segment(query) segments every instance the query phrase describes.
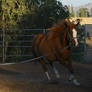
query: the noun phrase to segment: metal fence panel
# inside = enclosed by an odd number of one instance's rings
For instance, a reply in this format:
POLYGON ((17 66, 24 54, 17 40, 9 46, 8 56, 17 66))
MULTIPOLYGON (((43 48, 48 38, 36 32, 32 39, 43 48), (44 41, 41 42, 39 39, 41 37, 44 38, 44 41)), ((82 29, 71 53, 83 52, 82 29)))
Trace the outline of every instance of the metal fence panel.
MULTIPOLYGON (((0 32, 2 32, 2 35, 0 40, 2 51, 2 53, 0 57, 2 58, 3 63, 6 62, 15 61, 15 62, 19 61, 18 62, 22 60, 30 59, 32 56, 31 47, 34 36, 39 33, 45 33, 46 31, 46 29, 28 29, 14 30, 10 29, 12 30, 1 30, 0 32)), ((83 58, 83 56, 86 57, 83 55, 86 55, 85 52, 86 54, 86 50, 85 45, 86 47, 85 43, 86 45, 85 38, 85 31, 83 31, 84 29, 84 27, 80 27, 79 30, 80 28, 79 34, 79 38, 78 36, 79 40, 79 44, 80 43, 79 47, 73 49, 73 57, 75 60, 76 56, 81 55, 83 58)))

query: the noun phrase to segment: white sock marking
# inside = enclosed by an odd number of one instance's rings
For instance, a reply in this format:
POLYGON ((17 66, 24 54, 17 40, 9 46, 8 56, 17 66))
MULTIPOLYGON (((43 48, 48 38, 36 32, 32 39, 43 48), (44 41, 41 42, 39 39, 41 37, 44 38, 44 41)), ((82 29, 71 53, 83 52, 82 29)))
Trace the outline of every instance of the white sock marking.
POLYGON ((69 81, 73 80, 74 77, 75 76, 71 74, 69 77, 69 81))
POLYGON ((75 79, 74 78, 73 83, 77 86, 79 86, 81 84, 75 79))
POLYGON ((53 69, 55 73, 57 78, 60 78, 60 76, 58 71, 54 66, 53 69))
POLYGON ((45 72, 46 76, 47 76, 48 80, 52 80, 51 79, 48 72, 45 72))
POLYGON ((79 86, 81 84, 73 77, 75 76, 71 74, 69 77, 69 80, 73 82, 75 84, 73 85, 79 86))

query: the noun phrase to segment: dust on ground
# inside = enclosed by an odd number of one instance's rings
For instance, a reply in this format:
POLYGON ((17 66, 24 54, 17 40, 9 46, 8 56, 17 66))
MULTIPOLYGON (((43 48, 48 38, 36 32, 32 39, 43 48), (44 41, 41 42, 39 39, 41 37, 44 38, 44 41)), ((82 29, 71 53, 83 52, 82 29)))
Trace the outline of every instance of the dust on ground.
POLYGON ((37 64, 33 63, 27 63, 25 64, 21 64, 5 66, 0 66, 0 92, 92 92, 92 64, 87 64, 73 63, 74 71, 75 69, 75 74, 76 78, 80 81, 81 85, 80 86, 76 86, 67 80, 68 76, 68 72, 67 69, 62 66, 58 64, 56 66, 59 70, 61 77, 60 79, 56 80, 56 79, 52 70, 51 69, 51 68, 48 69, 52 71, 50 72, 49 72, 52 78, 52 81, 47 81, 46 77, 43 72, 41 65, 38 62, 37 64))

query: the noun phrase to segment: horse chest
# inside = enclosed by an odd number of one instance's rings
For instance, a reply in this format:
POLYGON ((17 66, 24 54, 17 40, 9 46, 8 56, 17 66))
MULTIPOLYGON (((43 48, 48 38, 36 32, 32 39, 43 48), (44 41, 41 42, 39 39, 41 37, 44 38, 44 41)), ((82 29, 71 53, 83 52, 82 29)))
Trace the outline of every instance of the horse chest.
POLYGON ((57 59, 62 59, 60 58, 65 59, 66 59, 72 55, 72 50, 70 49, 62 48, 58 48, 60 49, 56 50, 56 53, 57 59))

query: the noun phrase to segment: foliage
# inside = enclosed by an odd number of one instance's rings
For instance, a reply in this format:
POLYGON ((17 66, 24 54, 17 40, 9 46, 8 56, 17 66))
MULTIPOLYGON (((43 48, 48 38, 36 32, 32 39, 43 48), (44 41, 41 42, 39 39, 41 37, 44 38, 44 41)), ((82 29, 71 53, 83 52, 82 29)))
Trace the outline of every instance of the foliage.
POLYGON ((22 24, 26 27, 24 28, 29 28, 27 27, 32 28, 45 28, 49 27, 54 23, 55 23, 60 19, 62 19, 68 17, 69 15, 67 8, 68 7, 63 7, 62 3, 59 2, 55 0, 38 0, 40 2, 37 2, 38 1, 36 0, 36 3, 34 0, 32 4, 32 2, 27 4, 29 5, 28 6, 31 11, 30 10, 30 14, 28 14, 24 15, 25 19, 21 24, 22 24), (26 25, 27 22, 28 25, 26 25))
POLYGON ((77 13, 77 17, 89 17, 89 13, 87 9, 88 8, 80 8, 78 12, 77 13))
MULTIPOLYGON (((19 28, 33 28, 38 27, 40 28, 51 26, 51 24, 55 23, 57 20, 65 18, 69 16, 69 14, 67 8, 68 7, 63 7, 62 3, 56 0, 2 0, 1 10, 2 14, 2 18, 3 17, 1 21, 3 22, 4 29, 19 28)), ((1 27, 2 29, 2 26, 1 27)))
POLYGON ((75 17, 75 14, 72 6, 71 11, 71 17, 75 17))
MULTIPOLYGON (((23 15, 27 13, 28 10, 27 9, 25 4, 25 0, 2 0, 2 6, 1 4, 2 8, 2 11, 1 9, 3 19, 1 21, 4 23, 2 24, 4 29, 9 29, 18 27, 20 25, 18 24, 21 20, 23 15)), ((2 26, 1 27, 2 29, 2 26)))
POLYGON ((92 17, 92 7, 90 10, 90 17, 92 17))
MULTIPOLYGON (((16 42, 18 43, 11 43, 8 41, 15 41, 13 40, 17 41, 21 39, 21 40, 32 39, 29 37, 20 37, 15 35, 21 34, 32 33, 30 32, 23 32, 22 29, 34 28, 36 29, 37 28, 47 28, 52 26, 53 24, 62 19, 69 17, 69 12, 67 6, 63 6, 62 3, 56 0, 0 0, 0 29, 5 30, 6 35, 5 40, 6 40, 5 43, 6 47, 5 48, 5 54, 9 54, 12 53, 12 55, 17 54, 27 53, 27 52, 31 50, 26 50, 19 48, 10 48, 7 46, 14 45, 12 46, 19 45, 21 46, 26 45, 29 43, 24 43, 24 44, 20 42, 21 43, 16 42), (21 30, 22 31, 18 30, 18 32, 14 31, 16 30, 14 29, 21 29, 21 30), (10 35, 14 34, 13 35, 13 36, 10 35)), ((23 57, 19 58, 16 59, 20 60, 18 59, 23 59, 23 57)), ((12 61, 10 60, 9 60, 7 61, 12 61)), ((7 60, 7 57, 6 58, 7 60)))

